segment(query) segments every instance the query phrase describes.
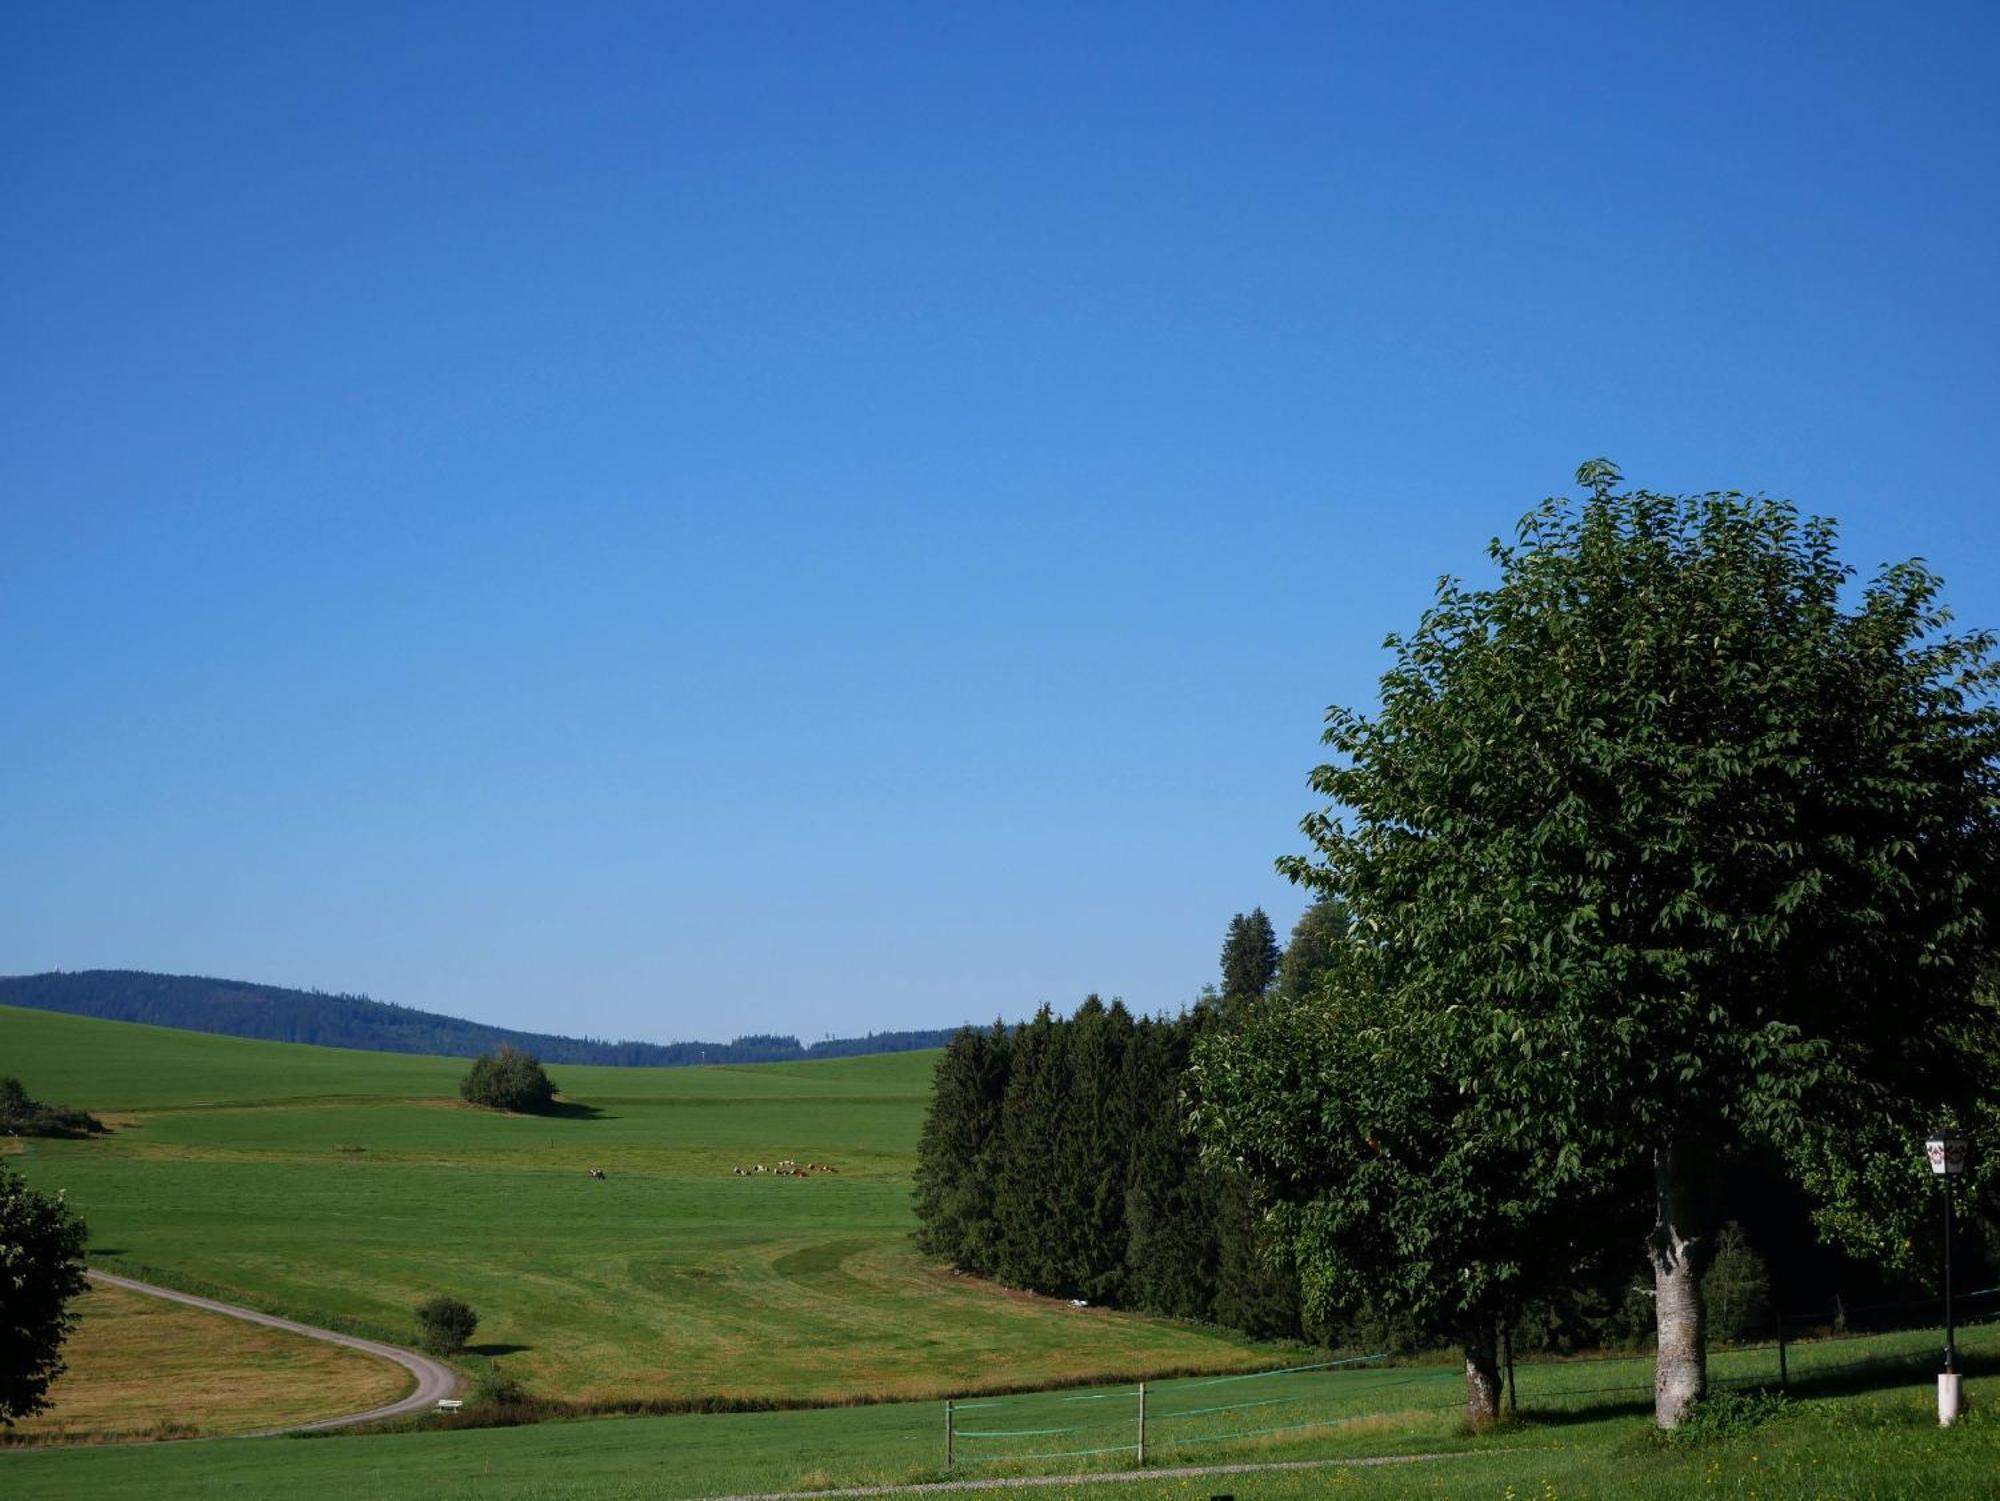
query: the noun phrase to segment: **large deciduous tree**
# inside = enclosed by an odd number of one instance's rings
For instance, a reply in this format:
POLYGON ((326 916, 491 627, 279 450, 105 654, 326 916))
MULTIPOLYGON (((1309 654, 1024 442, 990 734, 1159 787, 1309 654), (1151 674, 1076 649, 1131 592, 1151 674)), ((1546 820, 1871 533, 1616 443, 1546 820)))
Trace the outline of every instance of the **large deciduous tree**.
MULTIPOLYGON (((1715 1247, 1703 1195, 1717 1154, 1754 1139, 1778 1146, 1818 1197, 1825 1227, 1893 1247, 1886 1225, 1922 1170, 1909 1136, 1935 1109, 1970 1108, 1968 1033, 1992 1022, 1975 997, 1976 968, 1992 937, 2000 744, 1989 633, 1952 633, 1936 577, 1917 561, 1888 566, 1858 590, 1837 555, 1834 524, 1761 496, 1616 493, 1617 470, 1598 460, 1578 471, 1588 499, 1547 501, 1523 519, 1514 545, 1492 544, 1497 582, 1479 589, 1447 577, 1412 635, 1393 638, 1377 715, 1328 711, 1329 760, 1311 780, 1330 805, 1304 822, 1317 853, 1280 862, 1291 876, 1346 903, 1370 963, 1374 1000, 1394 1036, 1420 1038, 1466 1103, 1451 1117, 1534 1185, 1621 1161, 1643 1161, 1653 1180, 1652 1258, 1658 1319, 1657 1421, 1673 1427, 1706 1386, 1706 1339, 1700 1279, 1715 1247)), ((1508 1195, 1511 1182, 1467 1176, 1466 1192, 1508 1195)))
POLYGON ((1337 898, 1321 897, 1311 903, 1295 925, 1281 959, 1278 987, 1286 995, 1296 997, 1307 995, 1315 989, 1321 976, 1333 966, 1348 934, 1350 919, 1345 906, 1337 898))
POLYGON ((60 1347, 77 1320, 70 1302, 86 1289, 84 1261, 87 1229, 60 1197, 34 1191, 4 1165, 0 1163, 0 1427, 47 1407, 46 1389, 64 1369, 60 1347))
POLYGON ((1286 990, 1199 1041, 1190 1075, 1198 1126, 1212 1158, 1236 1168, 1270 1200, 1272 1226, 1297 1268, 1306 1317, 1314 1322, 1369 1315, 1463 1347, 1468 1419, 1477 1427, 1499 1417, 1501 1328, 1526 1301, 1555 1292, 1598 1253, 1632 1197, 1608 1158, 1552 1162, 1512 1133, 1489 1097, 1464 1087, 1463 1069, 1419 1008, 1400 1005, 1379 987, 1384 949, 1345 940, 1310 991, 1286 990))

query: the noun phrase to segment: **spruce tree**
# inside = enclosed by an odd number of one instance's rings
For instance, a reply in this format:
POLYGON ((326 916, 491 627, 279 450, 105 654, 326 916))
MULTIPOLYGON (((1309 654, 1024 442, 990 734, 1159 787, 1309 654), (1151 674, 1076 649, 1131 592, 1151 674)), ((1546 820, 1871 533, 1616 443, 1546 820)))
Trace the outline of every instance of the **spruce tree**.
POLYGON ((991 1275, 997 1260, 995 1201, 999 1163, 1001 1105, 1007 1083, 1010 1035, 998 1020, 987 1030, 964 1028, 951 1039, 934 1077, 933 1096, 919 1142, 916 1188, 919 1247, 928 1254, 949 1260, 958 1269, 991 1275))
POLYGON ((1052 1292, 1061 1275, 1061 1258, 1052 1233, 1057 1217, 1058 1135, 1063 1098, 1068 1086, 1068 1034, 1045 1003, 1031 1020, 1016 1032, 1001 1113, 1001 1153, 994 1208, 997 1243, 996 1274, 1007 1283, 1037 1291, 1052 1292))
POLYGON ((1279 971, 1281 956, 1274 929, 1267 914, 1259 907, 1247 915, 1237 913, 1230 922, 1221 954, 1221 994, 1226 1003, 1240 1003, 1261 997, 1269 990, 1279 971))
POLYGON ((1060 1244, 1061 1274, 1058 1290, 1096 1302, 1118 1302, 1124 1276, 1125 1252, 1124 1201, 1133 1127, 1123 1059, 1131 1034, 1131 1017, 1120 1002, 1108 1008, 1093 994, 1066 1025, 1070 1074, 1060 1116, 1056 1223, 1050 1227, 1060 1244))
POLYGON ((1213 1316, 1218 1248, 1213 1178, 1201 1162, 1198 1145, 1187 1126, 1182 1089, 1195 1018, 1185 1015, 1170 1021, 1146 1018, 1138 1023, 1127 1056, 1128 1089, 1135 1123, 1125 1206, 1127 1294, 1130 1304, 1172 1316, 1205 1321, 1213 1316))

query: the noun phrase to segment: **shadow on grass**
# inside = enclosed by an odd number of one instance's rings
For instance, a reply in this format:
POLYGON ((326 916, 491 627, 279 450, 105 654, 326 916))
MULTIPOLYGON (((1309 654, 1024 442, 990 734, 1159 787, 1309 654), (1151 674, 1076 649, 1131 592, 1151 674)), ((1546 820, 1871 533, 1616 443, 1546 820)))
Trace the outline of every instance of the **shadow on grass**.
MULTIPOLYGON (((1942 1344, 1938 1350, 1857 1357, 1853 1363, 1827 1370, 1795 1374, 1781 1387, 1775 1371, 1752 1379, 1726 1379, 1711 1382, 1711 1392, 1781 1392, 1788 1397, 1809 1399, 1852 1396, 1895 1388, 1926 1385, 1942 1365, 1942 1344)), ((1650 1397, 1618 1395, 1594 1400, 1582 1397, 1565 1403, 1559 1393, 1522 1402, 1518 1420, 1527 1425, 1554 1427, 1596 1422, 1611 1418, 1650 1415, 1655 1407, 1650 1397)), ((1959 1368, 1968 1379, 2000 1375, 2000 1355, 1959 1352, 1959 1368)))
POLYGON ((1512 1418, 1524 1426, 1543 1427, 1558 1427, 1597 1422, 1612 1418, 1651 1415, 1655 1408, 1651 1398, 1635 1398, 1604 1400, 1561 1407, 1535 1405, 1524 1402, 1512 1418))
POLYGON ((546 1118, 569 1120, 593 1120, 618 1118, 594 1106, 579 1102, 559 1100, 536 1112, 536 1115, 546 1118))
POLYGON ((493 1358, 530 1351, 533 1347, 522 1344, 500 1343, 469 1344, 466 1348, 466 1353, 493 1358))
MULTIPOLYGON (((1916 1384, 1930 1385, 1942 1365, 1942 1339, 1936 1350, 1857 1359, 1855 1364, 1793 1377, 1786 1390, 1789 1395, 1813 1397, 1857 1394, 1889 1387, 1916 1384)), ((2000 1374, 2000 1355, 1959 1351, 1960 1371, 1967 1377, 1985 1377, 2000 1374)), ((1775 1390, 1775 1380, 1763 1384, 1775 1390)))

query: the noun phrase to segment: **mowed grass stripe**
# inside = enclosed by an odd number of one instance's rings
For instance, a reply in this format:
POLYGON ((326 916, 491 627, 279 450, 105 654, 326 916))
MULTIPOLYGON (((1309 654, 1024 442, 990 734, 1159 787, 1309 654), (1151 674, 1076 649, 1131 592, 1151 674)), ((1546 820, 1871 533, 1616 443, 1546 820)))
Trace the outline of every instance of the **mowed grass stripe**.
POLYGON ((15 1162, 37 1187, 66 1189, 91 1226, 94 1259, 110 1269, 203 1291, 314 1323, 408 1342, 411 1306, 435 1292, 463 1297, 481 1313, 475 1357, 496 1361, 538 1395, 584 1407, 704 1398, 814 1402, 921 1396, 1198 1369, 1227 1370, 1274 1363, 1273 1352, 1222 1333, 1015 1294, 927 1265, 913 1250, 910 1178, 936 1054, 908 1054, 796 1064, 670 1069, 551 1068, 575 1114, 527 1119, 466 1108, 454 1098, 464 1062, 261 1043, 0 1007, 0 1055, 37 1096, 114 1114, 119 1128, 106 1140, 38 1143, 15 1162), (786 1159, 836 1168, 802 1178, 733 1173, 786 1159))
POLYGON ((64 1349, 70 1369, 51 1389, 52 1409, 17 1423, 14 1433, 19 1441, 47 1443, 250 1433, 367 1410, 396 1400, 412 1388, 408 1373, 387 1362, 327 1343, 119 1289, 99 1286, 79 1298, 80 1325, 64 1349))

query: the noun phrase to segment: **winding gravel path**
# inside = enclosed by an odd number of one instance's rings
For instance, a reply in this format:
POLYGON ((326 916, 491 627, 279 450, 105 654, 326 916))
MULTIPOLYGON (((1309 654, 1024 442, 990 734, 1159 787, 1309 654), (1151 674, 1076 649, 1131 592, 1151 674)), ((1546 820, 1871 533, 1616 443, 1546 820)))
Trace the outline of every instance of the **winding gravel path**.
POLYGON ((413 1375, 416 1389, 398 1401, 362 1412, 272 1430, 255 1436, 336 1428, 434 1409, 437 1400, 451 1396, 458 1386, 458 1375, 447 1366, 420 1353, 384 1343, 311 1326, 228 1303, 151 1284, 101 1270, 87 1269, 90 1280, 346 1347, 396 1363, 413 1375))

